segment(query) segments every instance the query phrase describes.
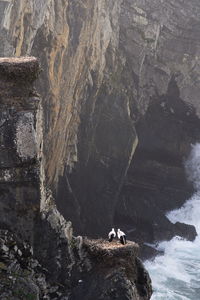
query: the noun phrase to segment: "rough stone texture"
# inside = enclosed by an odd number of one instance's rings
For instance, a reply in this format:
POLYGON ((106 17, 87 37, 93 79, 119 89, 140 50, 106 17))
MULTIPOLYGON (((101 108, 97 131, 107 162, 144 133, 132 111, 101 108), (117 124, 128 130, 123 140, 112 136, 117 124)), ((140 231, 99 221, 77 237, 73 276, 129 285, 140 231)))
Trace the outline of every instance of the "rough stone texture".
POLYGON ((154 208, 164 229, 167 228, 164 214, 167 209, 180 206, 189 194, 191 187, 185 186, 184 170, 182 164, 183 159, 188 155, 191 142, 199 140, 199 134, 195 129, 199 124, 200 107, 198 103, 200 91, 199 74, 200 4, 198 0, 151 0, 93 0, 77 1, 58 0, 38 1, 26 0, 17 1, 0 1, 1 27, 0 55, 20 55, 31 54, 39 57, 44 71, 38 82, 38 88, 44 99, 45 127, 44 133, 45 167, 48 186, 53 189, 58 207, 65 217, 73 222, 76 232, 101 235, 106 232, 114 222, 120 222, 119 210, 124 220, 128 221, 127 229, 152 230, 148 235, 152 239, 156 238, 152 221, 154 213, 148 222, 140 215, 150 207, 154 208), (132 196, 126 188, 122 189, 129 168, 128 180, 132 196), (139 135, 138 153, 133 157, 139 135), (179 94, 170 92, 172 83, 179 94), (184 119, 186 113, 193 116, 184 119), (150 103, 154 107, 153 112, 150 103))
POLYGON ((40 208, 40 190, 39 167, 37 159, 37 149, 35 133, 36 123, 36 112, 39 98, 34 97, 33 82, 37 75, 39 68, 38 61, 34 58, 18 59, 0 58, 0 100, 1 104, 0 113, 1 117, 0 136, 1 140, 0 151, 0 195, 1 193, 0 209, 1 219, 0 223, 2 227, 10 228, 10 230, 14 229, 17 234, 32 242, 33 238, 33 229, 36 216, 40 208))
MULTIPOLYGON (((67 274, 69 271, 70 265, 65 269, 65 273, 59 278, 55 279, 58 269, 53 266, 43 265, 36 260, 33 255, 33 249, 28 243, 20 241, 17 236, 6 230, 0 230, 0 299, 19 300, 37 300, 42 299, 51 300, 66 300, 97 299, 111 300, 115 299, 124 300, 149 300, 152 292, 150 279, 141 262, 136 256, 138 255, 138 245, 130 241, 126 246, 115 243, 110 244, 107 241, 91 240, 84 239, 80 246, 80 239, 73 239, 71 250, 75 258, 73 266, 73 271, 70 280, 67 280, 67 274)), ((52 223, 61 231, 63 227, 63 223, 58 225, 56 218, 52 223)), ((63 258, 61 262, 57 256, 57 264, 66 264, 63 258)), ((62 238, 57 231, 56 239, 62 238)), ((52 246, 55 247, 57 241, 53 241, 52 246)), ((51 262, 56 259, 52 255, 51 262)), ((52 217, 52 211, 47 218, 52 217)), ((45 245, 45 240, 42 244, 45 245)), ((40 253, 45 256, 43 252, 40 253)))
MULTIPOLYGON (((40 98, 33 88, 33 82, 37 77, 39 70, 39 65, 38 61, 35 57, 0 58, 0 81, 1 121, 0 134, 1 138, 0 159, 0 187, 1 191, 0 214, 1 218, 0 227, 10 231, 16 235, 19 242, 28 241, 32 248, 35 256, 47 271, 46 277, 51 287, 55 287, 55 299, 63 299, 69 292, 69 286, 64 293, 64 290, 56 285, 70 279, 70 268, 73 258, 70 254, 69 242, 72 237, 71 223, 65 221, 53 204, 49 197, 43 200, 44 197, 42 172, 43 164, 39 162, 41 158, 42 145, 40 145, 42 134, 38 124, 43 124, 39 117, 43 116, 37 112, 39 104, 40 98), (58 297, 57 293, 61 295, 63 297, 58 297)), ((23 262, 17 261, 13 255, 9 251, 9 269, 12 265, 11 273, 2 274, 5 290, 3 288, 2 292, 11 299, 33 299, 43 299, 44 293, 31 275, 26 277, 26 272, 34 271, 30 265, 28 270, 23 270, 23 262), (15 268, 17 273, 14 276, 15 268)), ((41 278, 43 282, 42 285, 46 286, 45 278, 41 278)), ((20 250, 22 261, 25 254, 20 250)), ((14 238, 8 234, 8 240, 13 240, 14 238)), ((6 250, 6 241, 3 241, 3 246, 6 250)), ((5 254, 0 259, 4 263, 5 254)), ((45 299, 54 299, 51 295, 45 299)))
MULTIPOLYGON (((178 232, 176 226, 170 223, 164 214, 171 209, 180 207, 184 203, 185 199, 189 199, 193 189, 192 185, 188 183, 183 169, 183 165, 191 149, 191 144, 199 140, 199 131, 200 121, 193 108, 182 101, 179 92, 177 85, 174 80, 171 80, 166 94, 150 105, 145 115, 137 124, 137 129, 139 140, 140 141, 137 149, 121 194, 121 201, 118 202, 118 207, 116 211, 115 220, 117 224, 124 223, 123 225, 129 230, 134 227, 136 229, 130 233, 133 239, 140 240, 145 240, 151 242, 157 240, 170 239, 174 235, 180 234, 182 236, 189 237, 183 226, 182 230, 178 232), (130 218, 123 218, 128 216, 130 218), (125 223, 122 221, 126 219, 125 223)), ((191 237, 196 235, 194 228, 191 231, 191 237)))
MULTIPOLYGON (((57 209, 50 192, 46 190, 43 168, 43 162, 39 163, 42 157, 42 129, 38 129, 42 122, 42 110, 38 114, 37 110, 40 98, 33 88, 33 83, 40 68, 36 57, 21 58, 0 58, 0 84, 2 88, 0 92, 1 108, 1 146, 0 153, 1 163, 0 170, 1 180, 0 231, 0 299, 21 300, 35 299, 58 300, 77 299, 77 276, 87 277, 88 288, 93 282, 90 272, 98 268, 103 269, 110 260, 93 260, 90 254, 93 249, 93 244, 85 243, 80 243, 82 238, 73 238, 71 222, 67 222, 57 209)), ((116 268, 119 284, 113 286, 115 293, 119 293, 118 300, 121 293, 117 286, 131 295, 125 299, 144 300, 149 299, 152 293, 150 280, 143 266, 136 257, 135 244, 123 247, 118 245, 115 252, 105 248, 101 253, 104 258, 104 252, 112 253, 113 270, 118 257, 123 259, 120 270, 116 268), (128 266, 129 256, 133 251, 134 263, 128 266), (135 274, 130 278, 125 279, 126 271, 135 274)), ((112 289, 113 283, 105 281, 105 273, 97 276, 97 280, 105 282, 106 288, 102 291, 91 290, 94 299, 102 299, 104 292, 108 293, 112 289)), ((108 295, 107 299, 111 299, 112 295, 108 295)))
POLYGON ((28 112, 29 113, 24 114, 23 119, 18 120, 18 121, 16 125, 16 135, 17 147, 17 151, 19 155, 22 160, 26 160, 26 158, 33 158, 37 155, 36 148, 36 144, 34 136, 35 136, 35 131, 33 126, 34 122, 33 116, 32 114, 28 112))
POLYGON ((49 277, 48 270, 41 265, 33 256, 33 248, 27 243, 20 241, 17 237, 6 230, 0 230, 0 295, 0 299, 19 300, 32 300, 47 299, 45 300, 55 299, 66 300, 69 292, 57 283, 53 284, 46 279, 49 277))
POLYGON ((104 240, 90 240, 86 239, 80 240, 75 242, 81 244, 79 248, 78 254, 81 263, 79 269, 79 273, 72 273, 72 277, 74 283, 69 300, 90 300, 94 299, 98 300, 102 299, 107 300, 117 299, 122 300, 141 300, 150 299, 152 292, 151 281, 141 262, 137 257, 139 248, 137 244, 129 241, 125 246, 120 244, 119 242, 115 242, 110 243, 104 240))

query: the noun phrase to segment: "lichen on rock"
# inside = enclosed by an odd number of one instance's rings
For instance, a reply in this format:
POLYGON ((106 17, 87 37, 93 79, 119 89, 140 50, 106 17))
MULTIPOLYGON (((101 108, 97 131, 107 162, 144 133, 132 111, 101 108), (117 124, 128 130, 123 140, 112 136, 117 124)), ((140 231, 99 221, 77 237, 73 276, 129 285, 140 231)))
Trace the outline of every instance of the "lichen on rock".
POLYGON ((16 137, 17 151, 22 161, 35 158, 37 154, 37 149, 35 137, 35 130, 33 126, 34 122, 34 117, 33 113, 29 112, 25 113, 23 113, 23 115, 17 120, 16 129, 16 137))

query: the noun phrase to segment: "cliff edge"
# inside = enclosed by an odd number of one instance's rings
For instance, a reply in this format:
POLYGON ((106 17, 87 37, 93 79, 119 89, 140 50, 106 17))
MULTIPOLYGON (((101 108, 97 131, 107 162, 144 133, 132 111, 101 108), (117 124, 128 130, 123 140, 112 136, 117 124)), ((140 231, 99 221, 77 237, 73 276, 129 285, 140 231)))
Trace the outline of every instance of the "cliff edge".
POLYGON ((77 278, 78 285, 73 288, 71 296, 69 299, 77 300, 81 299, 86 300, 99 299, 110 300, 114 299, 127 300, 135 299, 141 300, 150 299, 152 292, 150 277, 138 257, 139 246, 133 242, 128 241, 126 245, 123 245, 118 242, 109 243, 108 241, 101 239, 92 240, 85 238, 82 241, 79 238, 79 243, 81 242, 81 249, 79 249, 79 256, 82 263, 80 266, 82 270, 86 270, 88 271, 79 274, 79 279, 77 278))
POLYGON ((150 299, 152 291, 149 277, 143 266, 137 257, 138 253, 138 247, 133 241, 122 247, 119 243, 111 243, 101 240, 90 240, 80 237, 73 237, 71 221, 67 222, 57 209, 53 197, 46 190, 43 170, 42 149, 42 112, 38 113, 38 109, 40 105, 40 97, 32 86, 39 73, 39 63, 35 57, 21 57, 19 58, 0 58, 0 99, 1 103, 0 114, 0 135, 1 139, 0 158, 0 184, 1 194, 0 217, 0 278, 2 283, 0 287, 1 297, 17 300, 33 299, 37 300, 42 299, 67 300, 98 299, 143 300, 150 299))
POLYGON ((166 211, 180 207, 193 191, 192 185, 187 182, 184 169, 184 162, 190 152, 191 144, 200 141, 199 127, 200 123, 199 117, 200 71, 199 25, 200 5, 199 0, 152 0, 86 0, 82 1, 58 0, 41 1, 33 0, 9 1, 0 0, 0 15, 2 20, 0 26, 0 56, 14 56, 33 55, 39 58, 44 71, 37 82, 37 89, 43 97, 42 105, 44 110, 44 168, 48 187, 53 191, 58 208, 66 220, 72 220, 76 234, 86 234, 93 238, 106 234, 113 224, 123 224, 125 230, 130 233, 130 238, 152 243, 158 240, 169 239, 178 232, 165 216, 166 211))

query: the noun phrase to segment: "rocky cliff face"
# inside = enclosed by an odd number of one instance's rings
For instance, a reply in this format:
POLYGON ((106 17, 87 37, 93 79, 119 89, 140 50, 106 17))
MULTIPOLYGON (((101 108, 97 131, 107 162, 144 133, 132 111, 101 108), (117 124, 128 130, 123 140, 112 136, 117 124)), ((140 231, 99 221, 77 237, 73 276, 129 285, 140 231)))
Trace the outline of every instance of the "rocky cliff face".
POLYGON ((199 44, 200 30, 199 21, 200 5, 198 0, 187 1, 183 0, 155 1, 139 0, 107 0, 65 1, 59 0, 37 1, 8 1, 0 1, 1 23, 1 43, 0 54, 4 56, 32 54, 40 58, 43 70, 37 85, 44 100, 43 105, 45 117, 44 144, 45 171, 47 178, 47 185, 53 190, 58 207, 66 219, 72 220, 76 231, 95 235, 104 234, 113 223, 121 223, 132 233, 138 228, 145 233, 150 228, 149 236, 151 241, 163 236, 156 232, 158 227, 172 235, 174 230, 164 217, 165 211, 182 203, 191 191, 191 187, 186 185, 184 174, 183 161, 190 151, 190 143, 199 140, 199 133, 196 129, 199 124, 199 59, 200 49, 199 44), (144 215, 144 210, 150 212, 144 215), (139 138, 139 145, 135 151, 139 138))
POLYGON ((1 228, 8 228, 15 231, 19 235, 23 236, 23 238, 32 242, 34 233, 33 230, 36 216, 40 209, 40 190, 39 167, 37 157, 38 150, 36 139, 36 112, 39 99, 35 93, 32 86, 39 69, 39 64, 35 58, 25 58, 24 60, 18 59, 0 58, 0 84, 1 88, 0 95, 1 106, 0 111, 0 118, 1 122, 0 131, 1 140, 0 153, 0 160, 1 204, 0 208, 1 214, 1 228))
POLYGON ((84 239, 80 236, 76 238, 72 236, 71 222, 67 222, 58 211, 51 195, 46 189, 44 183, 42 157, 42 109, 38 109, 40 99, 33 87, 33 83, 39 72, 39 65, 36 57, 0 58, 0 80, 1 90, 0 94, 1 108, 1 160, 0 172, 1 176, 0 237, 0 285, 1 299, 33 299, 37 300, 42 299, 50 300, 103 299, 112 300, 114 295, 115 299, 133 300, 149 300, 152 293, 150 277, 138 258, 138 245, 132 242, 124 246, 119 243, 112 243, 102 240, 101 241, 84 239))
POLYGON ((80 257, 81 264, 80 269, 85 269, 89 271, 85 274, 79 272, 79 280, 75 280, 78 284, 72 290, 69 300, 75 300, 84 299, 82 300, 103 299, 107 300, 111 299, 130 300, 132 299, 137 300, 143 300, 150 299, 152 292, 150 279, 141 262, 138 258, 139 250, 138 245, 133 242, 129 242, 124 246, 115 241, 111 243, 104 240, 93 240, 83 239, 81 243, 81 251, 78 252, 80 257))

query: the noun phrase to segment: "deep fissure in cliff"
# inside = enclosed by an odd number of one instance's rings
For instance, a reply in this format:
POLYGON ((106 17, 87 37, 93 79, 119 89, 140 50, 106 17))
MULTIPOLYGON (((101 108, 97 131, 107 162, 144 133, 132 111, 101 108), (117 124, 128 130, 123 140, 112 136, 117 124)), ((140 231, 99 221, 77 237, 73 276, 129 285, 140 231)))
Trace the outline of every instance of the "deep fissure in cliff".
POLYGON ((166 210, 181 204, 192 189, 186 184, 182 163, 189 150, 190 143, 200 139, 196 130, 198 123, 194 110, 199 114, 199 17, 200 5, 198 0, 186 1, 161 1, 120 0, 78 1, 53 1, 48 3, 28 0, 20 2, 20 6, 11 2, 0 1, 2 18, 0 55, 5 56, 33 54, 40 59, 43 71, 37 83, 38 91, 42 94, 45 119, 44 135, 45 169, 48 187, 54 191, 58 207, 65 217, 73 221, 76 231, 93 235, 105 235, 112 225, 125 222, 127 229, 134 231, 136 226, 145 239, 161 238, 152 222, 155 214, 150 208, 144 219, 141 214, 148 207, 153 207, 162 220, 159 224, 164 223, 164 229, 170 226, 163 214, 166 210), (145 234, 147 227, 151 232, 145 234), (139 143, 136 149, 138 133, 139 143))

